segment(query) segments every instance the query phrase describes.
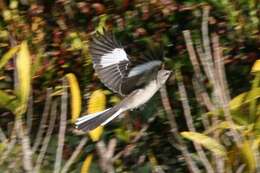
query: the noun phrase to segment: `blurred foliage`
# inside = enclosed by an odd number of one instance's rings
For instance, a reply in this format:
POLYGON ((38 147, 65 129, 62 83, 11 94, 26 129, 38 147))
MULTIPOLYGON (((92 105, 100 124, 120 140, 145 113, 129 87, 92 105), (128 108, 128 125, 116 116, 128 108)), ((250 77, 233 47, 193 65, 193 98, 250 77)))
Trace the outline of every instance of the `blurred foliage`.
MULTIPOLYGON (((215 153, 220 155, 224 155, 229 162, 229 166, 234 170, 236 169, 231 167, 240 167, 237 165, 238 160, 234 159, 235 155, 239 155, 242 159, 247 168, 243 171, 251 173, 257 172, 257 164, 259 161, 257 154, 259 152, 260 146, 259 139, 260 141, 260 111, 260 103, 259 99, 260 95, 260 91, 259 89, 260 83, 259 74, 260 76, 259 65, 259 60, 257 60, 252 68, 252 72, 254 73, 255 77, 253 81, 251 90, 243 93, 237 96, 230 101, 229 106, 230 111, 235 124, 225 123, 227 122, 222 122, 222 124, 218 124, 217 127, 212 127, 205 132, 209 133, 213 131, 220 133, 225 133, 225 130, 228 129, 238 130, 240 135, 242 135, 243 142, 238 146, 229 148, 231 147, 228 145, 224 146, 220 144, 212 138, 208 137, 201 133, 191 132, 182 132, 181 135, 188 139, 200 144, 215 153)), ((224 113, 219 112, 212 116, 218 116, 224 113)), ((231 168, 225 168, 227 170, 231 168)))
MULTIPOLYGON (((0 104, 1 108, 0 125, 7 137, 11 136, 14 123, 15 115, 23 115, 22 120, 30 118, 33 124, 32 129, 38 129, 40 125, 46 97, 46 88, 53 87, 52 97, 58 100, 63 91, 62 78, 66 75, 69 82, 71 103, 70 107, 72 123, 82 113, 86 112, 91 113, 110 107, 120 101, 119 97, 106 90, 93 71, 91 60, 88 50, 88 44, 91 34, 96 31, 102 32, 103 27, 113 31, 124 44, 128 52, 138 58, 140 52, 150 47, 163 45, 166 58, 166 68, 172 69, 181 68, 184 74, 183 79, 187 87, 192 108, 192 113, 196 128, 202 129, 201 119, 204 110, 195 104, 195 99, 192 94, 191 77, 193 73, 192 66, 188 58, 182 31, 186 29, 192 30, 194 38, 197 42, 201 42, 200 34, 202 13, 201 8, 206 5, 211 5, 211 15, 209 19, 209 32, 216 32, 220 36, 224 51, 227 76, 231 94, 233 99, 229 104, 233 118, 237 124, 230 124, 223 121, 218 127, 212 127, 212 130, 217 130, 221 133, 229 129, 241 129, 244 138, 246 139, 240 148, 234 148, 224 145, 228 157, 232 158, 229 165, 236 164, 236 157, 242 157, 249 173, 256 169, 257 163, 252 153, 259 149, 260 114, 259 110, 259 59, 250 73, 253 63, 260 57, 259 22, 259 3, 255 0, 236 0, 232 1, 222 0, 186 0, 182 1, 158 0, 131 0, 108 0, 100 1, 90 0, 86 1, 80 0, 41 0, 37 1, 19 0, 0 0, 0 104), (33 117, 30 117, 25 113, 29 96, 33 96, 33 117), (91 105, 101 104, 95 107, 91 105), (98 101, 94 103, 93 99, 98 101)), ((98 160, 95 149, 96 142, 101 138, 106 142, 113 138, 117 139, 116 152, 125 151, 134 146, 130 153, 124 152, 122 156, 115 160, 114 165, 117 172, 159 172, 160 168, 167 172, 187 172, 188 168, 180 152, 173 147, 175 142, 171 134, 169 125, 158 96, 151 100, 148 104, 136 111, 131 112, 119 121, 114 121, 104 129, 100 129, 91 132, 93 141, 89 142, 71 168, 69 172, 87 172, 88 168, 93 172, 100 172, 98 168, 98 160), (140 130, 148 124, 147 128, 141 139, 134 141, 140 130)), ((0 171, 23 172, 21 159, 22 147, 16 143, 5 160, 0 156, 0 171)), ((182 113, 178 90, 171 77, 168 88, 169 98, 175 110, 180 131, 187 131, 184 118, 182 113)), ((52 172, 57 144, 58 123, 56 123, 42 168, 43 172, 52 172)), ((74 132, 74 128, 69 124, 67 131, 63 157, 63 161, 67 160, 79 142, 78 132, 74 132)), ((195 142, 201 137, 207 141, 201 140, 201 145, 212 150, 212 139, 208 141, 206 132, 202 136, 196 137, 195 142)), ((0 151, 7 151, 8 142, 0 141, 0 151)), ((31 130, 29 136, 33 143, 38 130, 31 130)), ((223 116, 223 110, 207 113, 213 117, 217 115, 223 116)), ((32 154, 34 159, 38 156, 38 151, 32 154)), ((194 151, 193 147, 189 146, 190 153, 194 151)))
POLYGON ((237 36, 241 34, 244 35, 240 38, 242 39, 246 39, 244 38, 251 39, 257 39, 257 38, 259 34, 259 27, 260 23, 259 16, 259 7, 260 9, 259 3, 255 0, 243 0, 237 1, 239 0, 232 1, 222 0, 218 1, 214 0, 209 1, 218 9, 227 15, 225 16, 231 26, 228 26, 234 28, 235 32, 234 36, 237 36))

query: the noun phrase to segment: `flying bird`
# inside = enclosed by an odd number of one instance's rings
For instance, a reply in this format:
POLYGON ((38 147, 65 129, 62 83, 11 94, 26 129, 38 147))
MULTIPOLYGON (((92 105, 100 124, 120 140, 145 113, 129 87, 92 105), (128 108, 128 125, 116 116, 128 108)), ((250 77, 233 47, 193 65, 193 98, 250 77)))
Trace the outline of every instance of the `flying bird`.
POLYGON ((85 131, 90 131, 101 125, 102 127, 118 116, 128 110, 131 110, 139 107, 147 102, 159 90, 161 86, 165 84, 171 73, 169 70, 161 69, 162 62, 160 59, 162 58, 162 54, 158 54, 153 51, 143 55, 143 62, 136 64, 126 52, 120 42, 118 42, 112 32, 106 32, 103 34, 95 34, 92 38, 89 49, 92 59, 95 71, 103 84, 114 92, 119 94, 125 98, 118 104, 101 112, 91 114, 78 118, 75 124, 77 129, 85 131))

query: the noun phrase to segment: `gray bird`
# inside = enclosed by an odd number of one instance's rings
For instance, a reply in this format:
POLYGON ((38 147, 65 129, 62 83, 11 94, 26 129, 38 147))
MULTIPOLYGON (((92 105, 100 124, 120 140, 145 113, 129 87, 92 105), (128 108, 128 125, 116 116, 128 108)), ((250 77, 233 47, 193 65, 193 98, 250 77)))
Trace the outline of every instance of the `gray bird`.
POLYGON ((161 69, 162 63, 157 56, 163 56, 154 53, 156 51, 151 51, 152 53, 146 54, 143 56, 146 61, 141 63, 140 62, 136 65, 127 54, 121 44, 116 40, 114 35, 109 32, 105 32, 104 35, 96 34, 92 39, 89 50, 92 57, 94 69, 103 84, 114 92, 119 94, 125 98, 118 104, 101 112, 86 115, 78 119, 75 124, 77 129, 87 131, 95 129, 96 127, 105 125, 118 116, 128 110, 131 110, 139 107, 144 104, 159 90, 161 86, 165 84, 171 73, 171 71, 161 69))

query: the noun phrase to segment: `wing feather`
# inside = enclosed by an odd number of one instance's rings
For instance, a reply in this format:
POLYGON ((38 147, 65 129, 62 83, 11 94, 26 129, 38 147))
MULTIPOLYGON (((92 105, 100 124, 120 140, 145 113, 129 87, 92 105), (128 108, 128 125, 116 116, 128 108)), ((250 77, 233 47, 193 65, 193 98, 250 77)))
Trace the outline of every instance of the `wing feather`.
MULTIPOLYGON (((106 86, 113 91, 120 94, 120 95, 124 95, 128 94, 145 83, 148 80, 150 80, 150 74, 157 70, 161 64, 161 61, 155 60, 145 62, 136 66, 132 68, 133 64, 128 58, 129 57, 123 48, 120 42, 118 42, 113 34, 107 32, 103 35, 98 34, 93 37, 91 43, 90 41, 90 46, 89 50, 92 57, 93 62, 93 66, 100 79, 104 84, 106 86)), ((143 57, 148 60, 151 60, 148 55, 143 57)))

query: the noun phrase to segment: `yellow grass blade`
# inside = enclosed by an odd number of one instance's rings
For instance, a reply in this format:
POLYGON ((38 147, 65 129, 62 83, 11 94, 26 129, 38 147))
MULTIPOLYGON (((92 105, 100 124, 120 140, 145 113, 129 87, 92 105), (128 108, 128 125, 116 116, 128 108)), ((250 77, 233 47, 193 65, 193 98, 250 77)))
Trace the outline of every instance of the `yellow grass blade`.
MULTIPOLYGON (((103 111, 105 109, 106 103, 106 97, 103 91, 104 90, 97 90, 93 92, 89 100, 88 105, 88 112, 89 114, 103 111)), ((100 138, 103 132, 103 127, 99 127, 89 132, 90 136, 93 141, 98 141, 100 138)))
POLYGON ((255 153, 254 148, 253 150, 252 145, 249 141, 245 140, 247 141, 244 141, 240 149, 242 156, 244 160, 247 165, 249 173, 254 173, 256 170, 256 165, 257 163, 254 155, 255 153))
POLYGON ((3 55, 0 61, 0 69, 4 66, 5 66, 6 63, 12 58, 13 58, 13 57, 19 49, 19 46, 18 46, 11 48, 8 52, 3 55))
POLYGON ((254 64, 251 71, 253 73, 260 72, 260 60, 257 60, 254 64))
POLYGON ((203 146, 216 154, 222 156, 226 156, 226 151, 224 147, 214 139, 203 134, 194 132, 182 132, 181 135, 186 138, 192 141, 202 145, 203 146))
POLYGON ((70 73, 66 75, 67 78, 69 83, 71 96, 71 110, 72 122, 74 123, 79 116, 81 111, 81 98, 79 85, 77 79, 75 75, 71 73, 70 73))
POLYGON ((18 85, 16 89, 18 96, 20 100, 21 106, 23 111, 25 111, 28 99, 30 94, 31 86, 31 59, 27 43, 25 40, 24 42, 22 42, 20 46, 20 50, 16 59, 16 64, 18 79, 18 85))
POLYGON ((229 104, 230 109, 234 109, 238 108, 242 105, 250 102, 251 101, 258 99, 260 96, 260 87, 256 88, 254 88, 251 90, 247 92, 245 92, 241 94, 240 94, 231 100, 229 104))
POLYGON ((83 163, 82 167, 81 168, 81 172, 79 173, 88 173, 89 171, 90 166, 93 158, 93 155, 91 154, 87 156, 83 163))

